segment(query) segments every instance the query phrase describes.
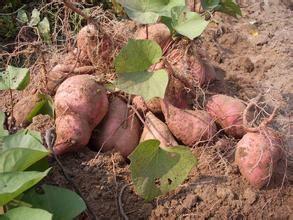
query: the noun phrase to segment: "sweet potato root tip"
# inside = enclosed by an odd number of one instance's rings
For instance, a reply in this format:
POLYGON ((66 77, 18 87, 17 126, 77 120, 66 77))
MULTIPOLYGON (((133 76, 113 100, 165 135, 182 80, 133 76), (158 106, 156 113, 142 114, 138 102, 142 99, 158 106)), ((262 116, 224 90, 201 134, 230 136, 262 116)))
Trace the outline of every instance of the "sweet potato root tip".
MULTIPOLYGON (((227 134, 237 138, 241 138, 246 132, 243 126, 243 113, 246 107, 244 103, 239 99, 224 95, 214 95, 209 99, 207 103, 206 108, 209 113, 215 120, 225 131, 227 134)), ((249 118, 253 117, 252 116, 250 112, 249 113, 249 118)))
POLYGON ((243 137, 238 143, 236 149, 235 157, 235 161, 239 168, 241 173, 250 184, 256 188, 260 188, 266 185, 268 185, 274 173, 278 168, 277 166, 279 161, 283 158, 282 145, 282 139, 276 132, 271 129, 267 128, 263 128, 258 132, 249 132, 243 136, 243 137))
POLYGON ((172 134, 165 123, 158 119, 153 113, 149 112, 146 115, 145 120, 145 124, 142 135, 141 136, 140 142, 142 142, 151 139, 158 139, 160 142, 160 146, 164 147, 173 146, 177 146, 178 144, 174 138, 172 134))
POLYGON ((68 114, 63 116, 56 119, 56 131, 57 137, 56 142, 54 148, 55 153, 58 155, 63 154, 68 152, 77 151, 82 149, 88 144, 90 137, 92 129, 90 127, 87 121, 80 117, 76 115, 72 115, 68 114))
POLYGON ((210 115, 206 112, 201 110, 183 110, 175 107, 169 103, 165 100, 161 102, 162 111, 165 117, 168 126, 170 130, 176 138, 180 140, 185 144, 189 146, 196 144, 201 141, 207 141, 211 139, 215 135, 216 131, 216 127, 213 120, 210 115))
POLYGON ((107 151, 115 148, 122 156, 127 157, 135 148, 138 144, 141 132, 141 126, 139 120, 135 114, 128 110, 127 104, 118 97, 112 97, 110 101, 109 109, 108 113, 102 122, 102 124, 95 129, 97 130, 94 137, 93 135, 91 143, 98 149, 102 147, 101 151, 107 151))

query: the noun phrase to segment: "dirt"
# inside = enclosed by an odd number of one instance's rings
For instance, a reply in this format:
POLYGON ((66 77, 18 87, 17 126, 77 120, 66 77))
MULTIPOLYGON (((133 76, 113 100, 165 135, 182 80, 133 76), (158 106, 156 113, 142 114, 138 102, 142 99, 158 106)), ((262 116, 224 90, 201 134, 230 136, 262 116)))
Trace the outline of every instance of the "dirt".
MULTIPOLYGON (((260 190, 251 187, 240 174, 238 169, 234 164, 234 150, 237 140, 223 138, 211 146, 193 149, 193 153, 199 160, 198 166, 193 169, 184 183, 175 190, 149 203, 137 196, 131 183, 129 164, 117 153, 110 152, 98 154, 87 149, 83 152, 63 156, 61 160, 65 168, 81 191, 85 199, 99 219, 122 219, 118 209, 122 208, 129 219, 289 219, 293 219, 293 193, 292 180, 286 178, 283 185, 273 184, 260 190), (123 189, 122 205, 120 208, 117 201, 123 189)), ((243 17, 238 20, 224 15, 217 15, 213 18, 220 23, 210 25, 200 39, 196 41, 199 46, 210 58, 217 71, 224 76, 224 84, 216 85, 210 91, 210 95, 216 91, 238 97, 246 101, 261 93, 265 94, 264 98, 271 108, 278 105, 280 109, 272 127, 284 134, 288 152, 293 152, 292 130, 290 126, 292 122, 292 114, 293 68, 292 64, 293 26, 292 13, 290 3, 284 4, 277 1, 241 1, 243 17)), ((55 161, 50 159, 53 168, 46 180, 47 183, 68 187, 72 189, 72 185, 66 181, 55 161)), ((29 127, 44 133, 47 128, 52 127, 52 121, 45 116, 38 116, 29 127)), ((1 92, 0 109, 8 112, 10 107, 8 92, 1 92)), ((32 91, 35 87, 20 93, 14 93, 16 101, 32 91)), ((32 80, 35 85, 39 85, 39 76, 33 75, 32 80)), ((87 219, 86 215, 82 215, 79 219, 87 219)), ((283 182, 281 177, 275 182, 283 182)), ((292 173, 293 167, 287 170, 292 173)), ((288 175, 291 179, 293 175, 288 175)))

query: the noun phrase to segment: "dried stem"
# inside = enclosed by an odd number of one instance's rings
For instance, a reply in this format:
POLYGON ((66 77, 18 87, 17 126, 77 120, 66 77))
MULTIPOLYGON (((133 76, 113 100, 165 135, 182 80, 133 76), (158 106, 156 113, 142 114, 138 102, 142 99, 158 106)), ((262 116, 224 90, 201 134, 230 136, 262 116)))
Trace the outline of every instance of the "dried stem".
POLYGON ((82 194, 78 187, 67 172, 65 167, 62 164, 59 158, 56 154, 53 147, 56 139, 56 135, 54 132, 54 128, 51 128, 47 130, 45 136, 45 141, 48 147, 52 152, 55 159, 64 177, 72 186, 75 191, 84 201, 86 205, 88 214, 93 217, 92 218, 92 219, 97 220, 97 216, 94 213, 90 207, 90 206, 85 198, 82 194))
POLYGON ((86 19, 88 23, 91 23, 92 18, 87 15, 79 9, 76 7, 74 5, 71 1, 67 0, 63 0, 64 5, 69 8, 76 13, 80 15, 86 19))
POLYGON ((121 189, 121 191, 120 191, 118 200, 120 212, 122 216, 124 219, 124 220, 128 220, 129 219, 127 215, 125 213, 123 208, 123 204, 122 199, 124 190, 129 186, 133 185, 131 184, 125 184, 121 189))

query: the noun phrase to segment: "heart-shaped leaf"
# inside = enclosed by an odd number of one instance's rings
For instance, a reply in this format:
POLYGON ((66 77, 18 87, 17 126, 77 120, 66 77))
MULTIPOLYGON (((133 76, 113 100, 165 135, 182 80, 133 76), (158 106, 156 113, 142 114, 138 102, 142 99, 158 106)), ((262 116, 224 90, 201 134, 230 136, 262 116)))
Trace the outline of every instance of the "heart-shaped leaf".
POLYGON ((0 216, 0 219, 3 220, 22 220, 26 219, 33 220, 52 220, 53 218, 52 214, 44 210, 40 209, 31 208, 27 207, 19 207, 10 210, 2 216, 0 216))
POLYGON ((162 50, 160 46, 155 42, 151 40, 129 40, 126 46, 122 48, 120 52, 115 59, 115 68, 117 73, 124 73, 139 72, 147 70, 152 64, 154 64, 159 61, 162 56, 162 50))
POLYGON ((117 88, 126 92, 130 94, 138 95, 141 96, 147 101, 155 97, 159 97, 163 98, 165 93, 166 88, 168 83, 168 73, 164 70, 157 70, 159 71, 151 72, 143 72, 129 73, 119 74, 116 84, 117 88))
POLYGON ((38 11, 35 7, 32 12, 31 20, 30 21, 28 25, 28 26, 33 27, 37 25, 38 25, 38 24, 40 21, 40 11, 38 11))
POLYGON ((220 0, 201 0, 201 4, 204 9, 207 10, 212 10, 219 6, 220 2, 220 0))
POLYGON ((41 172, 32 171, 18 172, 20 171, 15 172, 11 172, 1 173, 0 176, 0 206, 1 206, 7 203, 17 196, 19 195, 37 183, 47 175, 50 169, 45 170, 47 171, 41 172))
POLYGON ((171 14, 171 8, 175 7, 176 6, 184 6, 186 1, 182 0, 119 0, 118 2, 124 7, 126 12, 130 18, 140 23, 145 24, 155 23, 158 20, 159 16, 170 16, 171 14))
POLYGON ((86 208, 85 202, 83 201, 81 197, 74 192, 65 188, 54 186, 48 185, 44 185, 38 188, 34 188, 24 194, 21 201, 31 204, 33 208, 38 208, 46 210, 53 214, 53 220, 69 220, 73 219, 82 213, 86 208))
POLYGON ((133 153, 128 157, 131 161, 130 167, 132 180, 134 184, 137 193, 146 200, 149 201, 160 195, 164 194, 174 189, 184 181, 192 168, 197 162, 190 149, 184 146, 178 146, 166 148, 159 147, 160 142, 157 140, 148 140, 139 144, 133 153))
POLYGON ((160 70, 153 72, 147 72, 150 66, 156 63, 160 60, 162 55, 162 51, 159 45, 155 42, 151 40, 130 40, 127 45, 123 48, 118 55, 115 60, 115 68, 118 75, 115 84, 117 88, 126 92, 133 94, 143 96, 146 101, 154 97, 162 97, 164 96, 168 81, 168 73, 164 70, 160 70))
POLYGON ((220 2, 219 6, 214 9, 217 11, 219 11, 234 17, 241 16, 242 16, 241 10, 239 6, 234 0, 220 0, 220 2))
POLYGON ((207 26, 209 22, 207 21, 197 13, 195 12, 188 11, 185 7, 174 7, 172 10, 172 17, 170 18, 165 17, 161 20, 173 31, 173 29, 178 33, 189 38, 191 40, 197 37, 204 31, 207 26))
POLYGON ((25 68, 20 68, 12 66, 9 65, 6 70, 5 72, 0 73, 0 90, 4 90, 11 89, 21 90, 25 89, 28 84, 29 84, 30 78, 29 69, 25 68))
POLYGON ((49 43, 51 42, 50 29, 50 24, 47 18, 48 17, 44 17, 42 21, 38 23, 38 30, 40 33, 42 37, 45 42, 49 43))
POLYGON ((25 130, 21 130, 14 134, 4 137, 3 140, 2 150, 0 156, 0 172, 22 171, 26 169, 35 163, 49 154, 46 148, 42 145, 40 133, 32 131, 25 130))
POLYGON ((18 11, 17 16, 17 20, 23 24, 27 23, 28 21, 28 17, 25 10, 22 9, 18 11))

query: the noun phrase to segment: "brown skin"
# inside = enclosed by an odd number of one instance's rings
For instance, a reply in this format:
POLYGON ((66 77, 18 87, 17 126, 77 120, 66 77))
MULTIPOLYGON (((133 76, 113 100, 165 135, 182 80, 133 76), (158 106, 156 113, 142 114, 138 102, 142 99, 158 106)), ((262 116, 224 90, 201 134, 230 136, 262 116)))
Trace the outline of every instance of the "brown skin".
MULTIPOLYGON (((153 40, 156 42, 163 48, 167 42, 170 37, 171 39, 171 34, 167 26, 161 23, 156 23, 158 24, 153 24, 148 26, 148 38, 149 40, 153 40)), ((146 28, 144 27, 142 27, 138 29, 134 36, 134 39, 145 39, 147 38, 146 33, 146 28)))
POLYGON ((89 74, 94 73, 95 69, 92 65, 96 63, 97 58, 98 54, 98 49, 97 45, 98 41, 98 33, 94 25, 88 25, 83 27, 77 35, 77 48, 63 55, 61 61, 49 71, 48 70, 47 79, 48 79, 47 88, 48 93, 54 95, 59 85, 66 79, 74 75, 83 74, 89 74))
POLYGON ((160 141, 160 146, 164 147, 173 146, 177 146, 178 144, 174 138, 172 134, 165 123, 164 123, 156 117, 153 113, 149 112, 146 115, 145 120, 145 124, 143 132, 141 136, 140 142, 142 142, 151 139, 156 139, 160 141))
POLYGON ((97 136, 92 137, 91 143, 96 149, 100 149, 102 147, 101 151, 108 151, 114 148, 119 152, 120 152, 122 156, 127 157, 135 148, 138 145, 141 132, 141 126, 139 120, 135 114, 128 110, 127 105, 124 101, 117 97, 112 97, 110 101, 109 109, 108 113, 102 123, 102 124, 97 127, 95 133, 97 136))
POLYGON ((29 115, 36 105, 40 100, 39 96, 38 98, 38 93, 37 93, 33 95, 26 96, 19 101, 18 101, 14 107, 14 116, 15 122, 17 126, 25 126, 29 124, 29 123, 27 120, 27 116, 29 115))
POLYGON ((146 102, 145 101, 142 96, 135 96, 132 101, 133 106, 141 113, 145 114, 146 112, 150 111, 155 114, 160 113, 161 113, 161 109, 160 102, 161 99, 157 97, 153 98, 146 102))
POLYGON ((235 161, 239 168, 241 173, 245 178, 253 187, 258 188, 268 185, 271 178, 274 173, 278 168, 277 164, 281 160, 283 155, 282 150, 282 139, 276 132, 271 129, 266 128, 262 128, 257 132, 249 132, 243 136, 243 138, 238 142, 235 155, 235 161))
POLYGON ((165 116, 166 122, 170 130, 176 138, 182 141, 185 145, 191 146, 195 144, 200 141, 206 141, 213 137, 216 132, 216 127, 211 116, 207 112, 199 110, 183 110, 175 107, 169 103, 165 100, 161 101, 161 105, 164 116, 165 116))
MULTIPOLYGON (((207 103, 206 108, 209 113, 220 126, 225 129, 225 133, 234 137, 239 138, 240 138, 246 133, 243 127, 243 122, 242 117, 244 109, 245 111, 246 105, 239 99, 224 95, 214 95, 209 99, 207 103)), ((252 119, 252 113, 249 113, 247 117, 252 119)))
POLYGON ((95 81, 93 77, 88 75, 79 75, 69 78, 61 84, 56 93, 55 100, 56 122, 56 128, 57 140, 54 148, 57 154, 62 154, 67 152, 79 150, 86 146, 90 138, 92 130, 99 124, 106 114, 108 110, 108 101, 105 89, 95 81))

